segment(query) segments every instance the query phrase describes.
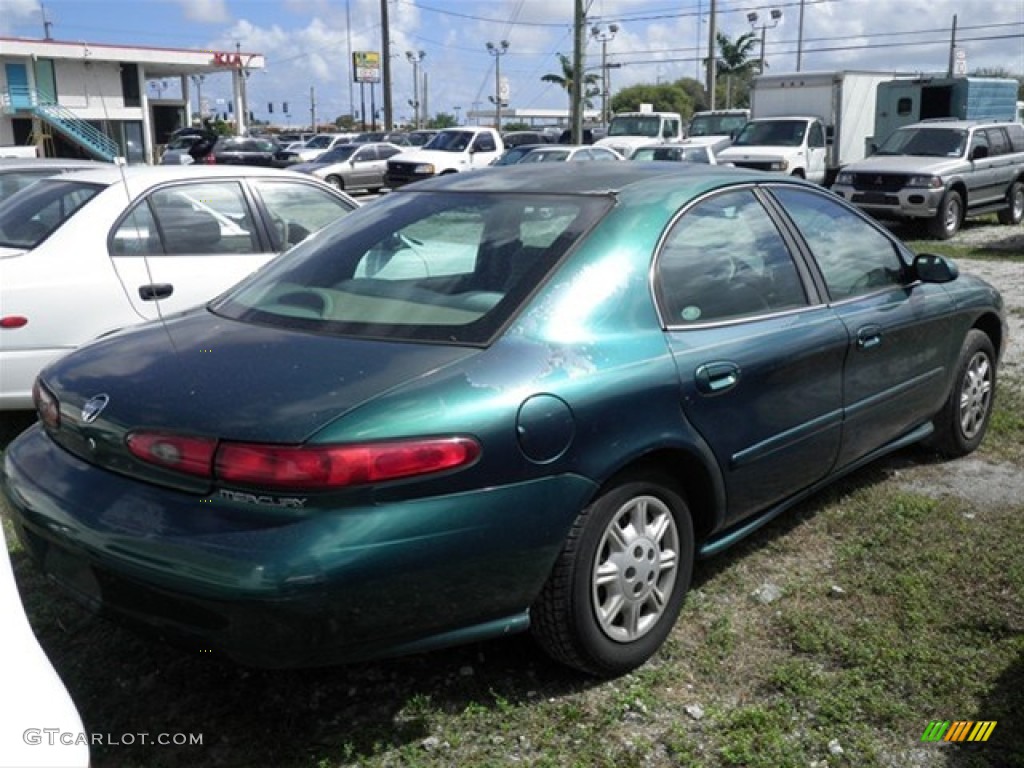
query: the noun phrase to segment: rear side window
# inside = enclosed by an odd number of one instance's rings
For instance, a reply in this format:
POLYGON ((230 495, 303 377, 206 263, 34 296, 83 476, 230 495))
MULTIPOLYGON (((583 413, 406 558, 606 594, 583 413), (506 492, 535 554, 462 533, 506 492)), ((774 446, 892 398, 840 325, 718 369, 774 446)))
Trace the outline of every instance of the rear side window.
POLYGON ((665 326, 675 327, 731 320, 801 307, 807 303, 806 294, 789 249, 774 223, 750 189, 719 194, 699 203, 680 218, 672 228, 659 255, 656 270, 656 294, 665 326))
POLYGON ((478 344, 487 342, 549 273, 569 249, 610 205, 610 199, 578 196, 526 196, 407 192, 389 196, 348 215, 343 226, 336 226, 302 244, 241 285, 214 306, 214 311, 237 319, 348 336, 478 344))
POLYGON ((169 255, 240 254, 260 252, 261 248, 256 233, 251 212, 238 182, 202 182, 175 186, 156 190, 130 212, 114 230, 109 246, 112 254, 156 256, 169 255))
POLYGON ((1017 124, 1011 124, 1006 126, 1006 130, 1009 138, 1011 147, 1013 152, 1024 152, 1024 126, 1017 124))

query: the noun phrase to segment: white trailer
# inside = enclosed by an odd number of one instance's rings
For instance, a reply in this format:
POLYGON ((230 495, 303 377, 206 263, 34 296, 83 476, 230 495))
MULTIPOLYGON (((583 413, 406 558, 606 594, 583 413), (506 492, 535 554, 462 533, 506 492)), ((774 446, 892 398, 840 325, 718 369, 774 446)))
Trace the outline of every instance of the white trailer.
POLYGON ((776 117, 808 116, 818 118, 825 126, 827 150, 826 163, 828 185, 841 166, 866 158, 873 138, 878 84, 898 78, 895 72, 845 71, 761 75, 754 79, 750 98, 752 119, 776 117))

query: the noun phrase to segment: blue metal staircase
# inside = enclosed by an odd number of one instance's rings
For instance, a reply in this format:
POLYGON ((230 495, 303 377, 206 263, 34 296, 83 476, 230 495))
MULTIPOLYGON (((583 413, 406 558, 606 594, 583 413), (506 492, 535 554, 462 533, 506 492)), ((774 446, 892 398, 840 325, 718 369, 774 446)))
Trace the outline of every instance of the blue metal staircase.
POLYGON ((29 112, 99 159, 113 162, 120 152, 116 142, 66 108, 47 99, 41 98, 39 92, 33 87, 10 85, 4 104, 4 111, 12 114, 24 111, 29 112))

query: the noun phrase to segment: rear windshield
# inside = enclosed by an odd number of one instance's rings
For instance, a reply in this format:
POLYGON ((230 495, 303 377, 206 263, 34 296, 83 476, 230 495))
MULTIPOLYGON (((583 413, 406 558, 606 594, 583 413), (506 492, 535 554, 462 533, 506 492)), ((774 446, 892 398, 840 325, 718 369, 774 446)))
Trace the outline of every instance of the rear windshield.
POLYGON ((101 185, 54 179, 43 179, 28 187, 0 204, 0 247, 23 249, 32 249, 38 246, 92 198, 105 188, 101 185))
POLYGON ((379 200, 348 215, 342 225, 335 225, 306 241, 211 305, 213 312, 242 321, 355 337, 486 344, 576 242, 611 205, 611 199, 602 197, 423 192, 405 191, 379 200))

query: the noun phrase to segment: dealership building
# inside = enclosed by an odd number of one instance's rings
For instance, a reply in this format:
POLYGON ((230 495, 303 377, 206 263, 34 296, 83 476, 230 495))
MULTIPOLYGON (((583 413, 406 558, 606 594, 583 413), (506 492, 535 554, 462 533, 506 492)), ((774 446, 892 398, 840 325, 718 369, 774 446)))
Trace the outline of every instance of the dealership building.
POLYGON ((264 55, 240 51, 209 51, 122 46, 52 40, 0 38, 0 146, 35 146, 40 156, 77 156, 108 160, 123 157, 128 162, 156 162, 156 147, 165 143, 170 132, 193 123, 192 92, 197 90, 196 101, 203 111, 202 87, 214 82, 208 78, 230 78, 232 98, 230 102, 239 133, 246 133, 246 80, 250 73, 265 68, 264 55))

